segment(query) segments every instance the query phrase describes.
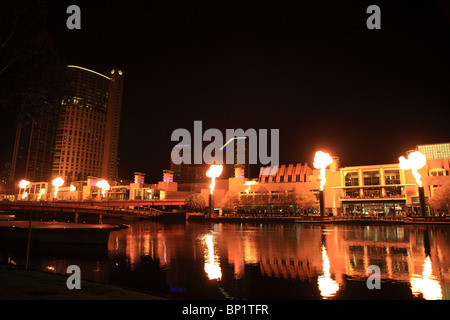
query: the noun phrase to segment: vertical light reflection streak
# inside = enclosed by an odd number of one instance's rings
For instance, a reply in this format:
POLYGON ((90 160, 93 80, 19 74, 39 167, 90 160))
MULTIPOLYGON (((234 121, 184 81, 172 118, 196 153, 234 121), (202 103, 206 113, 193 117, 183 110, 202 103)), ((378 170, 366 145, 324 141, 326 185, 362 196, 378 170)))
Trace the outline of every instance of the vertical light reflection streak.
POLYGON ((326 299, 332 297, 336 294, 339 289, 339 287, 338 283, 331 278, 330 269, 330 261, 328 257, 326 249, 324 245, 322 245, 322 249, 323 269, 323 275, 318 277, 318 284, 321 295, 326 299))
POLYGON ((410 280, 412 293, 417 296, 421 293, 423 294, 423 298, 427 300, 439 300, 443 298, 442 290, 439 283, 432 274, 432 268, 430 256, 426 256, 423 266, 422 278, 418 275, 412 275, 410 280))
POLYGON ((209 234, 206 234, 203 239, 204 243, 206 244, 204 269, 207 275, 210 280, 220 280, 222 276, 222 274, 220 266, 218 262, 218 258, 215 254, 214 252, 214 248, 213 235, 209 234))

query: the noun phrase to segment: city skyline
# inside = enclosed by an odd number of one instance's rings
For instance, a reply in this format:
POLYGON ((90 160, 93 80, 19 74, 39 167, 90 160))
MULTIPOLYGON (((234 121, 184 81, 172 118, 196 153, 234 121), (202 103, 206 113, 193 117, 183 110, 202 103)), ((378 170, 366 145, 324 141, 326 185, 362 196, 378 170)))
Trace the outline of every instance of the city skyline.
MULTIPOLYGON (((450 135, 448 116, 450 92, 450 0, 393 1, 303 0, 284 2, 219 2, 107 0, 1 0, 0 5, 0 225, 0 300, 154 300, 168 318, 187 315, 270 315, 275 319, 305 311, 302 300, 325 300, 450 300, 450 135)), ((415 310, 415 302, 407 308, 394 308, 402 317, 415 310)), ((99 310, 103 318, 108 310, 117 313, 118 308, 99 310)))
MULTIPOLYGON (((170 152, 174 144, 169 136, 177 127, 192 130, 193 121, 202 120, 206 128, 280 129, 280 163, 312 162, 314 151, 320 149, 339 157, 343 165, 357 165, 395 162, 399 156, 417 145, 450 141, 445 119, 448 97, 447 93, 449 61, 445 58, 450 46, 444 36, 448 30, 448 13, 439 1, 406 5, 381 3, 382 30, 367 30, 365 23, 368 16, 366 3, 354 4, 333 3, 328 10, 336 13, 331 15, 321 11, 321 6, 309 3, 262 5, 258 7, 243 5, 234 10, 220 5, 162 4, 152 5, 98 2, 94 5, 79 0, 82 17, 81 30, 68 30, 66 25, 68 1, 48 1, 48 27, 60 55, 70 64, 79 65, 94 70, 104 70, 113 65, 121 65, 127 78, 124 89, 119 146, 119 178, 130 178, 135 170, 145 172, 148 181, 160 181, 162 170, 170 169, 170 152), (413 18, 419 15, 421 19, 420 26, 413 18)), ((256 178, 259 167, 251 175, 256 178)))

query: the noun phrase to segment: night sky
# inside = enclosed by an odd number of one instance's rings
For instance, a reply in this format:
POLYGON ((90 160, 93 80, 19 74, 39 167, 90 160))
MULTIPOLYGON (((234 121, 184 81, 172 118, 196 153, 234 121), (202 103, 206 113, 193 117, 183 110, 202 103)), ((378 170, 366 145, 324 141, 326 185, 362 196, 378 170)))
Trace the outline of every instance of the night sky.
POLYGON ((193 120, 203 120, 203 129, 280 129, 280 163, 312 163, 315 151, 322 150, 339 157, 343 166, 354 165, 396 163, 400 155, 419 144, 449 142, 450 60, 450 7, 446 1, 330 1, 256 2, 194 2, 72 1, 50 0, 48 4, 49 28, 61 57, 68 62, 101 72, 118 65, 125 71, 119 150, 120 164, 119 171, 121 178, 131 178, 134 171, 146 172, 148 182, 161 181, 163 169, 169 169, 170 152, 175 143, 170 140, 172 130, 185 128, 193 132, 193 120), (75 3, 81 7, 81 30, 67 30, 66 25, 66 7, 75 3), (367 8, 371 3, 381 7, 381 30, 370 30, 366 28, 367 8))

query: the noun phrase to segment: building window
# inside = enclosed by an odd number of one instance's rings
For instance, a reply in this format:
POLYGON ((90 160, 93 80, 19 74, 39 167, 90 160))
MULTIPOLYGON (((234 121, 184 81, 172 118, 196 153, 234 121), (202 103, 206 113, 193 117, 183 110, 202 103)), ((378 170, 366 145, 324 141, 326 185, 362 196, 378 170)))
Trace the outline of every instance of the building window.
POLYGON ((365 198, 379 198, 381 195, 381 191, 380 189, 368 188, 366 189, 364 189, 364 194, 365 198))
POLYGON ((399 170, 385 170, 385 184, 387 185, 400 184, 400 175, 399 170))
POLYGON ((402 188, 400 187, 386 187, 385 189, 385 193, 387 197, 398 197, 402 196, 402 188))
POLYGON ((296 177, 296 181, 299 182, 300 182, 300 174, 297 174, 296 177))
POLYGON ((380 185, 380 176, 379 171, 364 171, 363 174, 364 184, 365 186, 370 185, 380 185))
POLYGON ((444 169, 438 168, 436 168, 429 171, 429 176, 445 176, 446 174, 446 170, 444 169))
POLYGON ((359 198, 360 196, 360 192, 358 187, 358 189, 354 188, 350 189, 346 189, 344 193, 345 195, 345 197, 350 198, 359 198))
POLYGON ((359 185, 359 181, 358 172, 350 172, 345 175, 345 186, 357 186, 359 185))

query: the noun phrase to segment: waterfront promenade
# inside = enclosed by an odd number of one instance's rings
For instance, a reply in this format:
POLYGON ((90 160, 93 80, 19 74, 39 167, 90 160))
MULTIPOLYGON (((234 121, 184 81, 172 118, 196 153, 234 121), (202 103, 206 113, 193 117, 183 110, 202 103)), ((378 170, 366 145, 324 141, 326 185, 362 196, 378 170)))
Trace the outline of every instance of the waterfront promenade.
POLYGON ((450 225, 450 217, 402 217, 392 218, 370 217, 344 217, 340 216, 324 217, 319 216, 289 217, 248 216, 217 216, 207 217, 207 216, 203 219, 208 222, 227 223, 294 223, 333 224, 409 224, 416 225, 427 224, 446 225, 450 225))
POLYGON ((66 285, 67 276, 51 273, 49 272, 25 270, 9 265, 0 265, 0 300, 97 300, 166 300, 166 298, 148 293, 105 284, 82 280, 81 283, 81 289, 77 290, 69 290, 66 285))

